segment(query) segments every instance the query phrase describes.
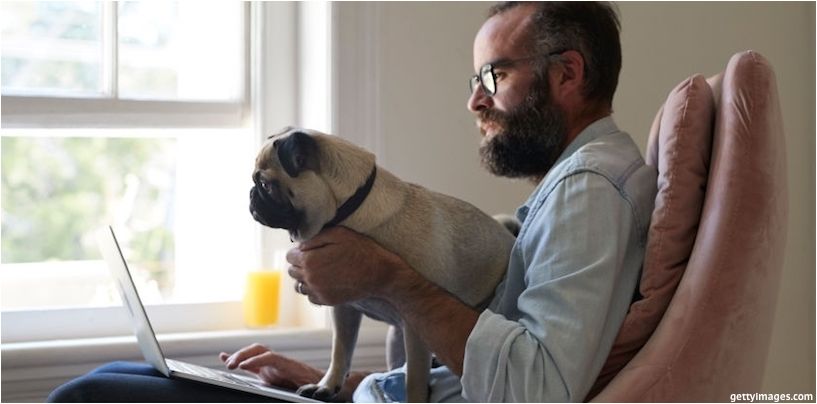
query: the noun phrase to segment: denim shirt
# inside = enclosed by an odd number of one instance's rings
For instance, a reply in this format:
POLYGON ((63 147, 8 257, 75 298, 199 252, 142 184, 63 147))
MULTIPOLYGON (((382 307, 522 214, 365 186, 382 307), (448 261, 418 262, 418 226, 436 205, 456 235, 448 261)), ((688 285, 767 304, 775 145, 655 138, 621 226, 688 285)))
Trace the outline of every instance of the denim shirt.
MULTIPOLYGON (((643 260, 647 234, 656 192, 656 170, 645 165, 639 150, 628 134, 621 132, 609 116, 590 124, 572 141, 526 202, 516 213, 522 227, 512 251, 508 270, 489 307, 482 312, 466 343, 462 379, 458 378, 445 367, 433 368, 430 382, 431 402, 562 402, 583 401, 604 364, 633 297, 643 260)), ((370 375, 355 392, 355 401, 405 401, 402 389, 405 368, 387 373, 370 375)))

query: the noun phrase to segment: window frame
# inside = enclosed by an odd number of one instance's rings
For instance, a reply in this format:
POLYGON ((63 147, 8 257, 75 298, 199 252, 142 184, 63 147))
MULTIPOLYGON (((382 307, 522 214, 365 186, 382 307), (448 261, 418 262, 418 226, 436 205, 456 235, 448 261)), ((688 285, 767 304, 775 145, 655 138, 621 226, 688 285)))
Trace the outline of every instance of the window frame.
MULTIPOLYGON (((302 106, 289 100, 298 100, 298 80, 306 80, 297 74, 299 38, 297 34, 299 16, 303 17, 304 7, 291 3, 244 2, 244 43, 243 96, 236 100, 216 102, 120 99, 113 95, 86 98, 32 95, 2 95, 2 130, 17 128, 63 128, 71 130, 86 128, 208 128, 251 127, 258 146, 271 131, 296 121, 302 106), (292 63, 279 63, 288 59, 292 63)), ((3 311, 2 345, 18 342, 45 341, 127 335, 132 335, 130 323, 120 307, 76 307, 72 308, 3 311)), ((240 317, 240 301, 150 305, 146 307, 157 333, 204 332, 246 329, 240 317)), ((318 309, 299 299, 290 317, 296 317, 287 323, 282 322, 282 327, 298 327, 308 329, 326 329, 329 324, 326 309, 318 309)), ((277 232, 258 226, 254 244, 259 267, 270 267, 275 261, 275 251, 264 246, 281 238, 277 232)), ((288 282, 282 282, 283 296, 287 295, 288 282)))
POLYGON ((219 128, 240 127, 249 113, 248 102, 242 101, 205 102, 154 100, 140 100, 109 98, 83 98, 11 95, 2 95, 2 129, 29 128, 203 128, 219 128))

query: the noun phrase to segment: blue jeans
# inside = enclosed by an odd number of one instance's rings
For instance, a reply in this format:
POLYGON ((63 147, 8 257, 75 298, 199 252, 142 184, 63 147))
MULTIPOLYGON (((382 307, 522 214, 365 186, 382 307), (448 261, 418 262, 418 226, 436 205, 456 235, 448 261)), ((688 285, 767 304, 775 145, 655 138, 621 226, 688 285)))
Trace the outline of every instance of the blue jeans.
POLYGON ((167 378, 146 363, 122 362, 112 362, 96 369, 55 389, 48 397, 47 402, 280 402, 275 399, 188 380, 167 378))

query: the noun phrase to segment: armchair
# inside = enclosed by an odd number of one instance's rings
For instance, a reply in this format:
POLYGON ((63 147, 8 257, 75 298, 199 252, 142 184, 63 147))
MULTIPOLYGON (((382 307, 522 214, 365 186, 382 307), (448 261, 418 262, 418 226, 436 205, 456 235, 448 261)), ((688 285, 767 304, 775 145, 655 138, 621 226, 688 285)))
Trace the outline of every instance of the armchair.
POLYGON ((633 303, 611 353, 588 399, 605 402, 634 401, 727 401, 731 393, 759 392, 769 347, 785 246, 787 215, 787 192, 784 137, 775 77, 769 62, 757 52, 747 51, 732 56, 723 73, 707 80, 698 74, 686 80, 673 90, 652 126, 646 162, 658 168, 658 191, 639 290, 643 298, 633 303))

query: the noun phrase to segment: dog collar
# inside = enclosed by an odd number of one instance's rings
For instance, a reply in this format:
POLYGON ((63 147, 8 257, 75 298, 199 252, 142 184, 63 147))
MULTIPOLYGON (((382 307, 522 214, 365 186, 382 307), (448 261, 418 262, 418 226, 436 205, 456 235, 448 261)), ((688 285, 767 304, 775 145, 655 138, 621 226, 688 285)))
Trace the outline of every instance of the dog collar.
POLYGON ((346 219, 358 209, 370 192, 373 186, 376 176, 376 164, 372 170, 366 181, 362 186, 358 188, 356 192, 339 207, 334 218, 324 225, 323 229, 329 228, 337 225, 346 219))

